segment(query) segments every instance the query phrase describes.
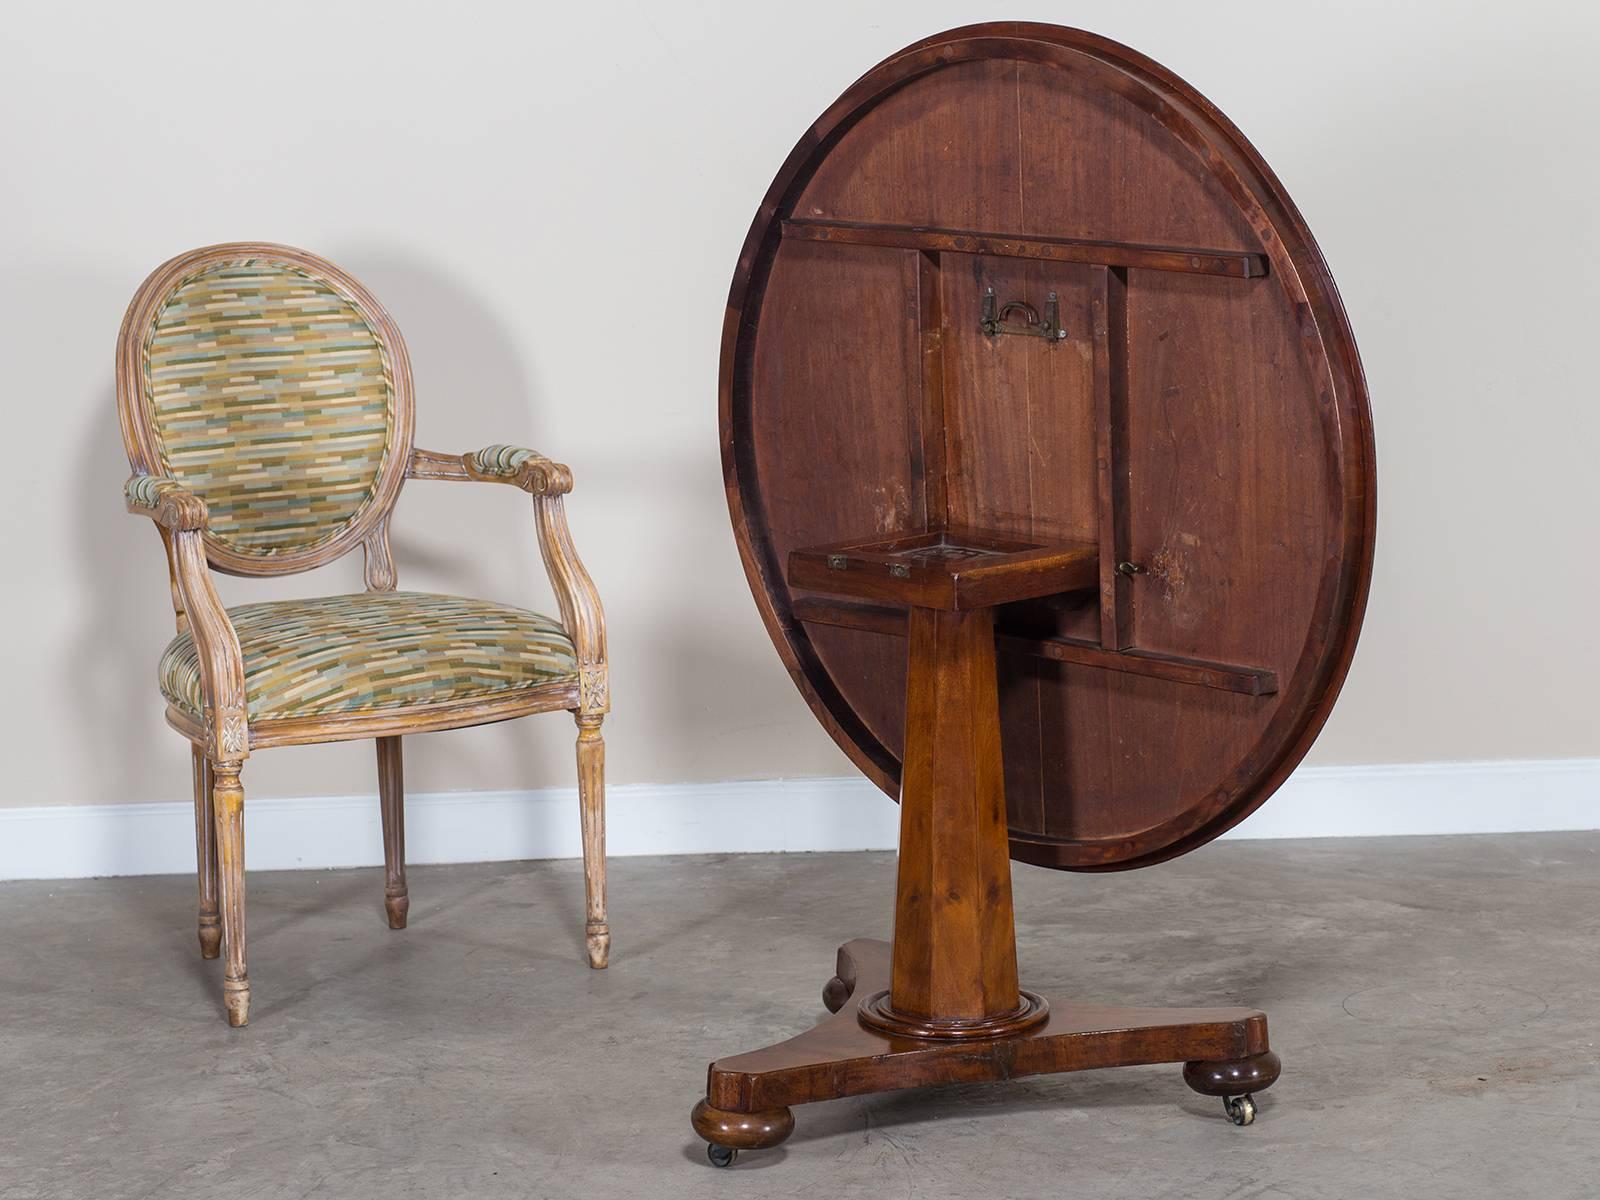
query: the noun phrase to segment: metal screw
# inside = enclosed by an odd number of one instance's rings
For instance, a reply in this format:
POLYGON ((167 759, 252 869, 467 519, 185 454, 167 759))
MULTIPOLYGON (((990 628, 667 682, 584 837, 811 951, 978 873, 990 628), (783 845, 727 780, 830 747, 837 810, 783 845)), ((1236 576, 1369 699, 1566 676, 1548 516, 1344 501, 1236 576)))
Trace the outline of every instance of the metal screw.
POLYGON ((1137 564, 1130 561, 1122 561, 1117 564, 1116 570, 1124 575, 1131 576, 1143 572, 1144 568, 1141 564, 1137 564))

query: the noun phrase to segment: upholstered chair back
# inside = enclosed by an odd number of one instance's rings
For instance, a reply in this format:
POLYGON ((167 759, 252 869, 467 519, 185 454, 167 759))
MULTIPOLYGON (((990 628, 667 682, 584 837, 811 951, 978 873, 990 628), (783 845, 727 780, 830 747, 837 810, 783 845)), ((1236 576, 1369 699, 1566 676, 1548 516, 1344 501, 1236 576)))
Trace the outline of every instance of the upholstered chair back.
POLYGON ((387 516, 403 480, 411 449, 412 405, 409 365, 400 333, 371 294, 331 264, 290 247, 235 243, 207 248, 172 260, 152 274, 131 305, 119 341, 119 404, 126 443, 136 471, 172 479, 204 500, 210 513, 206 552, 216 567, 242 574, 278 574, 319 565, 363 542, 386 537, 387 516))

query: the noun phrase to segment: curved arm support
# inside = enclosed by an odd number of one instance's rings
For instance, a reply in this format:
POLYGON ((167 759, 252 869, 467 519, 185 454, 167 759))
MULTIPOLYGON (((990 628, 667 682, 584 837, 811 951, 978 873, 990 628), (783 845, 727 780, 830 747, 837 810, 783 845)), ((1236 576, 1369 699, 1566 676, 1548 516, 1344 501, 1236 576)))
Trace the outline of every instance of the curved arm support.
POLYGON ((249 754, 249 743, 244 672, 238 637, 212 582, 200 532, 185 530, 172 535, 172 557, 179 589, 197 650, 207 705, 206 715, 207 755, 215 762, 243 760, 249 754))
POLYGON ((604 617, 598 593, 572 542, 561 494, 535 496, 533 503, 542 556, 560 607, 564 626, 573 640, 577 655, 580 690, 579 712, 583 714, 602 714, 609 711, 608 671, 604 617))
POLYGON ((568 467, 528 449, 497 444, 461 455, 449 455, 423 450, 414 450, 408 470, 408 477, 440 479, 470 480, 508 484, 536 496, 566 494, 572 490, 572 476, 568 467))
POLYGON ((574 486, 570 469, 530 450, 498 445, 458 456, 415 449, 408 470, 409 477, 511 484, 532 495, 542 556, 561 610, 563 625, 573 640, 577 655, 580 687, 579 713, 600 714, 610 711, 604 618, 598 593, 573 545, 564 510, 563 498, 574 486))
POLYGON ((149 517, 161 527, 179 607, 180 624, 186 622, 197 649, 205 701, 206 755, 214 762, 235 762, 249 756, 249 742, 242 654, 236 633, 211 580, 203 539, 208 520, 204 500, 168 477, 136 475, 124 488, 128 511, 149 517))

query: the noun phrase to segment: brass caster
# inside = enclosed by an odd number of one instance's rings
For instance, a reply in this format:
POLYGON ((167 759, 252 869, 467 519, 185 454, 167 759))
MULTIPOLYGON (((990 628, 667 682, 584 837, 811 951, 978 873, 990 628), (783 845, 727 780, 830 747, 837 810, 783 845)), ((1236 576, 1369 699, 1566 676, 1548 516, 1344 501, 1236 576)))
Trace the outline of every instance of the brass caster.
POLYGON ((1247 1094, 1240 1096, 1223 1098, 1223 1104, 1226 1114, 1235 1126, 1243 1127, 1252 1124, 1256 1115, 1256 1107, 1252 1095, 1247 1094))
POLYGON ((736 1162, 738 1155, 737 1149, 713 1144, 707 1144, 707 1156, 712 1166, 719 1168, 728 1168, 736 1162))

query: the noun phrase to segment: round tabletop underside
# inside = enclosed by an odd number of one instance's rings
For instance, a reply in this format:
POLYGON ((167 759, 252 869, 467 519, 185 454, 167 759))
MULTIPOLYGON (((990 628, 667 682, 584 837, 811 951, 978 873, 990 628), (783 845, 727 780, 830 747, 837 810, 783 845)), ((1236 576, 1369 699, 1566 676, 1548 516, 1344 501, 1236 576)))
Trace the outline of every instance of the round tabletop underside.
POLYGON ((1374 491, 1370 412, 1355 346, 1333 282, 1304 222, 1253 147, 1194 89, 1137 53, 1079 30, 1010 23, 955 30, 905 49, 863 76, 798 143, 754 220, 731 290, 720 385, 724 465, 734 527, 754 593, 777 647, 818 718, 857 765, 891 796, 898 793, 906 662, 903 609, 842 601, 786 583, 791 550, 929 529, 974 529, 1039 543, 1094 542, 1101 565, 1098 587, 996 610, 1003 748, 1013 858, 1085 871, 1146 865, 1200 846, 1253 811, 1301 760, 1335 700, 1357 638, 1371 567, 1374 491))

